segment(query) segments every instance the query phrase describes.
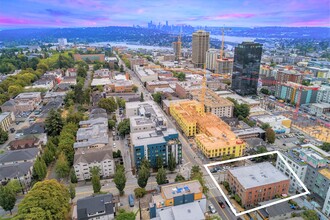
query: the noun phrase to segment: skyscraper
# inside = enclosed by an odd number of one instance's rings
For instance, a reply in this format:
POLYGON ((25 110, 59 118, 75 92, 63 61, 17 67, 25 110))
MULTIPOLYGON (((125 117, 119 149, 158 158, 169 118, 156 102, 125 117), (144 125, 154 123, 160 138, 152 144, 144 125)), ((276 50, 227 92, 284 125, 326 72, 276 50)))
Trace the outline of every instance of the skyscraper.
POLYGON ((259 74, 261 57, 262 53, 262 44, 251 42, 244 42, 235 47, 234 60, 234 66, 232 78, 232 90, 239 94, 244 96, 249 95, 253 95, 257 94, 257 90, 259 74))
POLYGON ((210 40, 209 37, 209 32, 206 32, 202 30, 200 30, 198 31, 193 33, 192 40, 192 61, 195 66, 195 67, 199 67, 202 68, 206 60, 206 52, 208 51, 209 47, 210 40))

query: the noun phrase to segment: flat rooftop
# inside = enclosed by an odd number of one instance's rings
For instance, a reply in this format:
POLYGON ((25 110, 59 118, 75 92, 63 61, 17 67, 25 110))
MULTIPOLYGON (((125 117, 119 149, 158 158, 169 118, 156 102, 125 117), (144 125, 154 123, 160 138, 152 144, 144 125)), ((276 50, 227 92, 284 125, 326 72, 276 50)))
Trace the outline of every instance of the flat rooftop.
POLYGON ((318 108, 330 108, 330 104, 326 103, 313 103, 312 106, 314 106, 318 108))
MULTIPOLYGON (((207 88, 206 93, 205 100, 205 104, 206 106, 215 107, 233 107, 234 105, 232 102, 227 99, 220 96, 211 90, 207 88)), ((194 98, 195 99, 199 100, 201 92, 198 90, 194 90, 190 91, 191 94, 194 98)))
POLYGON ((26 99, 33 98, 37 98, 41 97, 41 92, 28 92, 26 93, 21 93, 17 95, 15 99, 26 99))
POLYGON ((252 188, 266 185, 276 183, 283 181, 289 180, 289 178, 282 173, 277 169, 270 163, 268 162, 263 162, 265 163, 252 164, 254 165, 233 168, 228 170, 240 183, 245 189, 249 189, 252 188))
POLYGON ((328 168, 324 168, 320 170, 319 169, 319 173, 326 177, 328 179, 330 179, 330 169, 328 168))
POLYGON ((202 187, 198 180, 195 180, 186 182, 179 183, 175 183, 167 185, 161 186, 161 191, 166 199, 170 199, 174 197, 180 196, 185 194, 198 193, 202 192, 202 187))

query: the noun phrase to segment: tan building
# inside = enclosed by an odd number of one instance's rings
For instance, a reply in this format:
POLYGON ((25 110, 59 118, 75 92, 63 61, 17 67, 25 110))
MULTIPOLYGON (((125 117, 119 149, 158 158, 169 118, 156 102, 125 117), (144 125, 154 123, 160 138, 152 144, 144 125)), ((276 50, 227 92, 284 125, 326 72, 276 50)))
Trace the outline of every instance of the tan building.
POLYGON ((224 58, 222 59, 218 59, 216 62, 215 69, 215 73, 219 74, 232 75, 233 69, 233 59, 228 58, 224 58))
POLYGON ((4 112, 0 114, 0 128, 5 131, 8 131, 11 125, 15 120, 15 116, 14 116, 13 112, 4 112))
POLYGON ((247 207, 252 207, 256 206, 261 202, 276 199, 274 198, 283 194, 288 194, 289 184, 290 186, 290 181, 288 177, 277 169, 269 162, 265 162, 247 166, 237 167, 227 170, 227 181, 233 193, 238 195, 241 198, 242 206, 247 207))
POLYGON ((194 67, 198 67, 202 68, 204 64, 206 61, 206 53, 209 49, 210 39, 210 34, 211 33, 200 30, 198 31, 193 33, 192 40, 192 63, 196 66, 194 67))
POLYGON ((146 88, 148 91, 153 93, 156 88, 169 88, 169 83, 165 81, 152 81, 150 82, 146 82, 146 88))
MULTIPOLYGON (((221 97, 211 90, 207 88, 206 90, 205 101, 204 103, 205 107, 205 112, 210 112, 219 117, 219 118, 224 117, 233 117, 234 104, 232 102, 225 98, 221 97)), ((200 101, 201 91, 202 90, 194 90, 190 91, 190 98, 200 101)))

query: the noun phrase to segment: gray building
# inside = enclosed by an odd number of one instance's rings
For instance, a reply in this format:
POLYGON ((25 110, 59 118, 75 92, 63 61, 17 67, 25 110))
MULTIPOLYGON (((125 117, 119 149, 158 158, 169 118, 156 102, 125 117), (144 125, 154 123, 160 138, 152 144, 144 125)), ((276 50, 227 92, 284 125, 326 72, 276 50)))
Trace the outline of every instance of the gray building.
POLYGON ((210 33, 202 30, 200 30, 198 31, 193 33, 192 38, 192 62, 196 68, 197 67, 202 68, 203 66, 206 62, 206 53, 209 49, 210 39, 210 33))

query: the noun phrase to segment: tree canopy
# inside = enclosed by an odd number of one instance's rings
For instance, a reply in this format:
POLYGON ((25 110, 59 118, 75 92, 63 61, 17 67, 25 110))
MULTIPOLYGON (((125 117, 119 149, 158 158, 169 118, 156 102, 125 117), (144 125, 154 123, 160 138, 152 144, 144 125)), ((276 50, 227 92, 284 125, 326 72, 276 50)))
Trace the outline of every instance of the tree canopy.
POLYGON ((118 131, 121 136, 123 136, 130 133, 130 121, 129 119, 125 119, 119 123, 118 126, 118 131))
POLYGON ((124 194, 124 190, 126 183, 125 169, 123 165, 118 165, 117 164, 115 173, 114 178, 113 180, 116 185, 116 187, 119 191, 121 196, 122 195, 124 194))
POLYGON ((60 112, 53 109, 51 109, 45 121, 45 127, 48 134, 48 135, 52 136, 56 136, 59 135, 62 129, 64 124, 60 112))
POLYGON ((68 189, 57 181, 53 179, 51 180, 47 180, 40 182, 36 183, 27 195, 22 200, 18 207, 18 213, 16 219, 23 220, 27 219, 36 220, 41 219, 52 220, 50 219, 59 220, 66 219, 67 217, 70 206, 69 205, 69 201, 70 197, 68 189))
POLYGON ((117 104, 115 99, 112 97, 108 97, 110 98, 101 98, 98 103, 98 107, 103 108, 109 113, 110 113, 114 112, 117 108, 117 104))

